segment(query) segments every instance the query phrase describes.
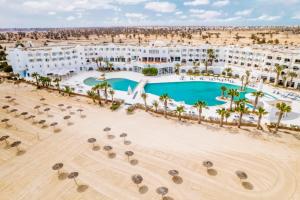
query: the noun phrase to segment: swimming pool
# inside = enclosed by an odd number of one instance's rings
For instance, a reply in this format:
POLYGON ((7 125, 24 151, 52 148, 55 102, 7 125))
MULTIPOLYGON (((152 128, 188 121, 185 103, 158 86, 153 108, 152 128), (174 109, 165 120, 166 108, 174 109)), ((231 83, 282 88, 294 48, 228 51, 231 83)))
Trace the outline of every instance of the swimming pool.
MULTIPOLYGON (((111 78, 113 79, 108 79, 106 80, 111 86, 114 90, 124 91, 128 91, 128 87, 130 86, 133 91, 136 86, 137 86, 137 82, 128 79, 118 78, 111 78)), ((99 83, 104 82, 101 80, 96 79, 98 78, 91 77, 89 78, 88 78, 83 81, 85 85, 92 86, 94 86, 99 83)))
MULTIPOLYGON (((216 97, 221 96, 221 89, 220 91, 221 86, 225 86, 228 92, 229 89, 240 89, 240 86, 225 83, 207 82, 198 81, 196 82, 178 82, 156 83, 150 83, 145 86, 145 92, 159 96, 166 93, 173 99, 178 102, 183 101, 188 105, 192 105, 199 100, 205 101, 209 106, 214 106, 223 104, 226 102, 217 100, 216 97)), ((253 92, 256 90, 249 88, 247 88, 244 92, 240 92, 240 96, 234 100, 245 98, 245 94, 253 92)), ((226 91, 225 94, 226 96, 226 91)))

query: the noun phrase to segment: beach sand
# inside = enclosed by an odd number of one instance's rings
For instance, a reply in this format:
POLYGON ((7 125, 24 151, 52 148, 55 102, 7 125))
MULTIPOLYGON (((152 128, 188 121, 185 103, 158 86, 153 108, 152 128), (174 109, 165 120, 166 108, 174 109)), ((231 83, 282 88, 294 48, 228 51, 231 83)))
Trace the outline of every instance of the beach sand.
POLYGON ((212 199, 250 200, 255 199, 263 200, 268 199, 273 200, 300 199, 300 141, 290 134, 285 134, 281 132, 277 135, 259 132, 254 129, 220 128, 216 125, 205 124, 201 125, 178 121, 173 119, 168 119, 141 111, 137 111, 131 115, 126 114, 125 110, 111 111, 107 108, 102 108, 83 97, 64 97, 55 92, 50 93, 44 90, 37 90, 30 85, 22 84, 18 86, 3 82, 0 86, 0 106, 10 105, 9 110, 16 108, 18 114, 24 111, 36 115, 35 122, 44 119, 48 125, 52 122, 59 122, 56 128, 62 130, 54 132, 52 127, 41 128, 41 125, 34 124, 32 119, 25 120, 21 115, 17 117, 3 109, 0 110, 0 119, 9 118, 12 126, 7 128, 4 123, 0 124, 0 136, 9 135, 9 143, 18 140, 23 141, 19 148, 24 151, 22 155, 16 155, 16 148, 5 148, 5 142, 0 142, 0 199, 7 200, 62 199, 125 200, 162 199, 156 192, 156 188, 164 186, 170 189, 165 199, 184 200, 212 199), (75 171, 79 172, 77 183, 84 186, 77 187, 72 179, 58 179, 57 172, 52 170, 52 165, 61 161, 64 165, 61 171, 68 173, 75 171), (132 174, 140 174, 143 178, 143 182, 139 185, 148 191, 139 192, 137 187, 131 180, 132 174), (182 181, 174 182, 168 172, 171 168, 178 170, 182 181), (110 159, 103 149, 103 145, 111 145, 116 156, 110 159), (139 161, 134 165, 129 163, 123 152, 130 150, 135 153, 130 159, 139 161), (96 143, 101 149, 97 151, 92 150, 92 145, 86 141, 91 137, 97 139, 96 143), (241 170, 247 173, 248 179, 241 181, 235 174, 236 170, 241 170), (41 110, 50 107, 50 111, 39 114, 32 108, 36 105, 41 105, 41 110), (125 145, 119 135, 123 132, 127 133, 130 144, 125 145), (206 159, 213 162, 214 166, 208 171, 202 164, 206 159), (16 104, 8 102, 4 97, 8 95, 16 98, 16 104), (102 128, 111 127, 110 134, 115 137, 108 138, 102 128), (73 108, 62 111, 58 105, 60 103, 73 108), (84 117, 80 117, 77 108, 82 108, 84 117), (66 120, 62 119, 65 115, 70 115, 72 119, 66 120), (39 100, 45 98, 44 102, 39 100))

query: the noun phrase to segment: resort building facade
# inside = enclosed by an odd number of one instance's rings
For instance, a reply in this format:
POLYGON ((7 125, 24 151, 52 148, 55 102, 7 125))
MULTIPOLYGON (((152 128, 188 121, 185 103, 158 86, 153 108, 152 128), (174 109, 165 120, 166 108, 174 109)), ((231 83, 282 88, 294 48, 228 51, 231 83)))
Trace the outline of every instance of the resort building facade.
POLYGON ((157 67, 159 75, 175 73, 175 64, 181 63, 180 72, 184 73, 190 70, 204 70, 204 62, 208 60, 207 49, 213 49, 215 56, 213 64, 210 68, 215 73, 222 73, 224 68, 231 67, 234 75, 239 75, 246 70, 253 71, 252 75, 273 82, 276 77, 274 70, 277 64, 284 66, 283 75, 290 71, 298 72, 298 78, 294 78, 293 83, 288 83, 295 88, 300 88, 300 49, 292 49, 279 46, 262 46, 256 45, 243 47, 230 45, 224 46, 210 45, 208 44, 196 46, 188 45, 168 45, 157 42, 145 46, 116 44, 78 45, 61 46, 33 47, 26 48, 20 47, 8 49, 8 59, 13 68, 14 72, 19 74, 24 77, 29 77, 32 73, 36 72, 42 75, 62 76, 82 71, 93 70, 105 65, 106 60, 114 65, 111 67, 115 70, 124 70, 128 71, 141 72, 143 68, 152 67, 157 67), (192 65, 197 62, 202 64, 196 67, 192 65), (98 62, 100 57, 103 62, 98 62))

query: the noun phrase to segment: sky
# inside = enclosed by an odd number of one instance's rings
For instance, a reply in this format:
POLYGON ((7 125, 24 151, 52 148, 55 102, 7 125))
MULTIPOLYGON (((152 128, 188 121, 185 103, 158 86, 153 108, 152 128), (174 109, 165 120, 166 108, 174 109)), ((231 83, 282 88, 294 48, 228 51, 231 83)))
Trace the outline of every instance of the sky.
POLYGON ((62 27, 73 27, 126 26, 183 26, 187 25, 192 26, 228 26, 232 25, 237 26, 276 25, 300 25, 300 0, 0 0, 0 28, 29 28, 62 27))

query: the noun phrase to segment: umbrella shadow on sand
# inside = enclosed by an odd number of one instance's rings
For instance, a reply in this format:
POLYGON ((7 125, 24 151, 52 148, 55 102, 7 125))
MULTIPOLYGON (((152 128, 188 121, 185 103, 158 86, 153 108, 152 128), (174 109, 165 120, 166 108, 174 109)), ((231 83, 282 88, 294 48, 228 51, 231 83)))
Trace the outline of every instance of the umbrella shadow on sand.
POLYGON ((83 185, 85 184, 81 185, 78 185, 77 190, 77 192, 81 192, 79 193, 84 192, 89 188, 88 185, 83 185))

